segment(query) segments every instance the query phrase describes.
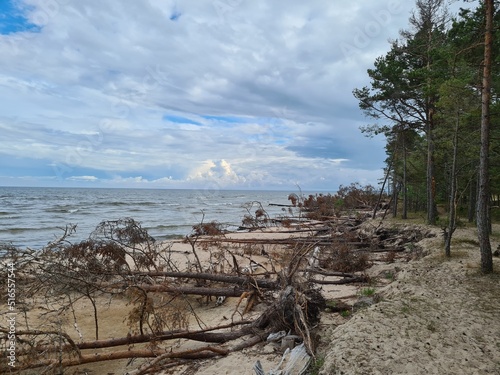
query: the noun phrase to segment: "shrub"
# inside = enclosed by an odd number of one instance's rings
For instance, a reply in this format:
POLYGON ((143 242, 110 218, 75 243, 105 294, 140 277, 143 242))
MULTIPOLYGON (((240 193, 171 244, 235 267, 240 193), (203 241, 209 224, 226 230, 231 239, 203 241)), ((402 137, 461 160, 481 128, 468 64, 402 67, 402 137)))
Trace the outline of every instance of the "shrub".
POLYGON ((201 223, 193 226, 193 236, 209 235, 210 236, 223 234, 224 232, 222 225, 222 224, 216 221, 212 221, 208 223, 201 223))
POLYGON ((329 249, 327 258, 322 261, 321 267, 334 271, 350 273, 364 270, 370 267, 369 256, 365 253, 357 251, 353 251, 347 244, 336 244, 329 249))
POLYGON ((327 195, 320 194, 316 195, 309 195, 307 199, 304 200, 302 204, 301 209, 307 213, 305 215, 307 218, 320 220, 331 217, 335 215, 335 209, 338 204, 336 202, 336 197, 329 194, 327 195))
POLYGON ((340 185, 338 192, 334 195, 328 194, 322 194, 310 195, 306 198, 297 196, 296 194, 291 194, 287 197, 294 207, 298 207, 304 212, 306 217, 310 219, 323 220, 336 216, 339 217, 342 213, 346 211, 359 209, 374 208, 378 201, 379 195, 373 186, 369 185, 363 186, 358 183, 354 183, 348 186, 344 186, 340 185))
POLYGON ((337 194, 338 198, 342 200, 346 209, 369 208, 373 208, 376 204, 378 200, 378 195, 374 187, 370 185, 362 186, 358 183, 353 183, 348 186, 340 186, 337 194))
POLYGON ((243 216, 242 223, 243 227, 251 228, 255 229, 268 226, 272 221, 265 209, 262 206, 260 202, 254 202, 250 202, 245 205, 245 207, 248 213, 243 216), (254 205, 257 205, 257 209, 254 211, 254 215, 251 214, 251 210, 254 205))

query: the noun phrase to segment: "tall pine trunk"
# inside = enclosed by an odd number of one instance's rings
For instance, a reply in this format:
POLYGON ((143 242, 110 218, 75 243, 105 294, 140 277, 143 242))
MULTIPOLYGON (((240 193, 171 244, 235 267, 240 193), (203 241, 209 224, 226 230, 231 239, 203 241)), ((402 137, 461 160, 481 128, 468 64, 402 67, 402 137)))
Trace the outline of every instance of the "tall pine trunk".
POLYGON ((490 224, 489 219, 490 200, 489 177, 490 114, 491 86, 492 37, 492 29, 494 9, 494 0, 485 0, 485 37, 483 78, 482 93, 481 136, 478 197, 477 208, 477 226, 481 257, 481 272, 490 274, 493 270, 492 254, 490 240, 490 224))

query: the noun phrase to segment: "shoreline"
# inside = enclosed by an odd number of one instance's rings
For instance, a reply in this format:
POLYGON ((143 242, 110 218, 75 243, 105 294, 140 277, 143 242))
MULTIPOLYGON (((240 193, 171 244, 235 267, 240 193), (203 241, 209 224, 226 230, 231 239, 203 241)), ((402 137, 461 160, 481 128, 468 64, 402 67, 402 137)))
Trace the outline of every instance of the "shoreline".
MULTIPOLYGON (((443 318, 446 314, 444 291, 439 293, 442 306, 433 301, 425 283, 415 284, 416 275, 429 273, 438 284, 440 278, 456 288, 457 284, 450 281, 450 275, 467 279, 463 272, 472 273, 468 261, 478 261, 470 239, 472 229, 458 229, 455 247, 458 255, 447 262, 439 257, 439 230, 409 223, 399 224, 388 222, 381 225, 378 219, 366 221, 355 229, 365 238, 375 231, 410 237, 418 232, 423 234, 408 249, 382 253, 372 252, 371 267, 362 272, 370 279, 369 283, 337 284, 319 284, 322 295, 330 303, 345 303, 345 310, 336 310, 332 307, 322 308, 318 325, 311 332, 320 339, 316 359, 324 358, 321 374, 423 373, 424 369, 431 374, 434 365, 444 374, 450 373, 433 361, 444 361, 442 357, 430 358, 421 353, 419 337, 430 333, 436 345, 441 340, 452 340, 455 346, 461 347, 459 342, 454 342, 459 336, 450 338, 444 333, 445 327, 426 317, 435 308, 443 318), (367 305, 358 308, 354 307, 371 288, 376 298, 367 305), (399 337, 392 327, 406 326, 412 334, 408 337, 399 337), (396 354, 402 358, 411 358, 412 367, 396 358, 396 354), (428 304, 418 302, 424 297, 429 299, 428 304), (404 348, 409 348, 405 355, 397 353, 404 348), (422 319, 428 323, 417 329, 422 319), (411 304, 404 302, 410 297, 411 304), (426 238, 430 233, 435 238, 426 238), (387 254, 396 255, 392 259, 387 254), (420 311, 424 306, 428 311, 420 311)), ((200 236, 194 245, 204 271, 221 275, 232 272, 230 266, 234 260, 242 267, 252 266, 253 261, 262 267, 255 277, 281 268, 276 260, 285 255, 287 246, 301 239, 313 238, 318 245, 332 234, 322 235, 321 227, 325 223, 311 221, 307 227, 303 222, 296 226, 225 234, 217 236, 200 236)), ((213 359, 199 360, 173 368, 172 372, 165 370, 161 374, 180 373, 211 375, 228 373, 254 374, 252 367, 258 359, 267 371, 280 361, 282 352, 280 344, 263 343, 213 359)), ((239 319, 257 319, 274 299, 259 301, 247 314, 242 313, 248 301, 237 297, 226 297, 220 305, 214 300, 190 297, 185 300, 195 307, 196 314, 189 317, 189 326, 217 327, 234 321, 235 315, 239 319)), ((106 298, 99 301, 100 315, 100 339, 127 335, 126 320, 131 308, 127 299, 115 300, 111 305, 106 298)), ((89 310, 91 302, 83 300, 75 305, 73 315, 66 315, 67 332, 77 341, 87 341, 93 336, 94 320, 89 310)), ((179 270, 193 270, 197 262, 193 252, 193 243, 177 240, 162 243, 163 249, 170 251, 171 260, 179 270)), ((127 360, 114 361, 70 367, 68 373, 84 368, 100 373, 123 373, 127 360)), ((462 328, 468 338, 475 335, 466 325, 474 327, 483 315, 474 314, 474 325, 462 311, 459 322, 452 323, 462 328)), ((201 347, 187 340, 161 346, 176 351, 201 347)), ((489 371, 500 362, 491 357, 487 365, 489 371)), ((472 367, 456 363, 450 369, 472 369, 472 367)), ((325 281, 340 280, 319 274, 316 279, 325 281)), ((492 344, 485 347, 493 353, 493 345, 500 344, 492 338, 492 344)), ((454 296, 453 302, 458 306, 462 302, 454 296)), ((488 325, 494 327, 494 320, 487 318, 488 325)), ((32 306, 43 306, 42 299, 32 306)), ((138 359, 136 364, 145 364, 145 360, 138 359)), ((477 366, 477 359, 468 359, 477 366)), ((40 317, 32 321, 34 327, 40 317)), ((500 333, 497 326, 492 333, 500 333)))

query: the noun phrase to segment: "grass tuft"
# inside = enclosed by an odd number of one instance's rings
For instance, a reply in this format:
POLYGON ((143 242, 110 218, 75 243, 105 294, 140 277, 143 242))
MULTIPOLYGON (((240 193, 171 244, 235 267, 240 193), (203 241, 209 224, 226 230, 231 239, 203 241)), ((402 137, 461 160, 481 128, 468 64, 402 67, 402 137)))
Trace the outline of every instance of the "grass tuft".
POLYGON ((360 291, 360 294, 363 296, 369 297, 374 295, 375 293, 375 288, 365 288, 360 291))

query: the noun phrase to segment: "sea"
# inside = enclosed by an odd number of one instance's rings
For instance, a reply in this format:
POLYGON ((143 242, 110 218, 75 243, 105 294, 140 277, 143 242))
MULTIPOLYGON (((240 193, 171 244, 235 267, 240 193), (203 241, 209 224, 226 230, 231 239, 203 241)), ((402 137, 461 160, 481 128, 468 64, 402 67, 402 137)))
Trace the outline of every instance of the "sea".
POLYGON ((132 218, 137 221, 157 240, 164 240, 184 237, 192 232, 193 226, 202 222, 216 221, 228 230, 238 230, 246 213, 254 215, 256 210, 262 207, 272 219, 293 214, 288 207, 280 206, 291 204, 287 197, 294 191, 206 190, 167 190, 83 188, 0 187, 0 246, 7 244, 20 248, 40 249, 63 234, 66 225, 76 224, 76 232, 68 239, 74 243, 85 240, 101 222, 126 218, 132 218))

